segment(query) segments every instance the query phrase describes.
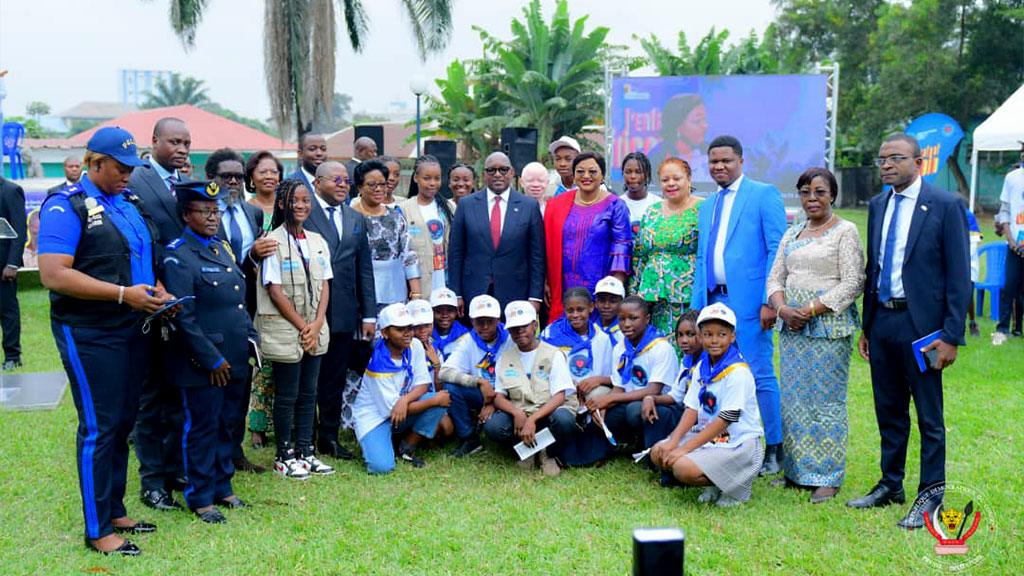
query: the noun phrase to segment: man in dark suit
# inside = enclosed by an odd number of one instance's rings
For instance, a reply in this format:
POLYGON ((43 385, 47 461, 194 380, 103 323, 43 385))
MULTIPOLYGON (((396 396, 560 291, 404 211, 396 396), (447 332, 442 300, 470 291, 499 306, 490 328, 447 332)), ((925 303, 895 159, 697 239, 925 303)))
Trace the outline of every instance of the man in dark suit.
POLYGON ((47 190, 47 197, 57 192, 70 185, 78 183, 81 178, 83 169, 82 160, 79 156, 72 155, 65 158, 63 165, 63 169, 66 181, 47 190))
MULTIPOLYGON (((354 176, 355 167, 361 162, 376 157, 378 153, 376 141, 371 138, 366 136, 362 136, 354 141, 354 157, 344 163, 344 165, 350 179, 354 176)), ((345 203, 350 204, 350 199, 345 203)))
POLYGON ((885 141, 876 160, 883 184, 893 187, 870 201, 863 329, 858 345, 859 354, 870 363, 876 416, 881 438, 881 479, 866 496, 847 502, 850 507, 867 508, 905 502, 903 480, 910 427, 909 404, 913 397, 921 439, 921 467, 917 498, 909 513, 897 524, 904 530, 924 527, 923 513, 933 514, 941 505, 945 475, 945 431, 943 413, 942 371, 956 361, 958 346, 964 346, 965 316, 971 293, 968 229, 962 198, 928 184, 920 178, 921 154, 916 138, 898 133, 885 141), (937 331, 940 337, 923 349, 937 353, 929 368, 921 373, 915 359, 912 342, 937 331))
POLYGON ((311 194, 313 194, 315 176, 318 166, 327 160, 327 142, 323 134, 315 131, 309 131, 300 135, 298 144, 299 168, 287 178, 303 180, 311 194))
MULTIPOLYGON (((183 428, 184 418, 180 393, 171 383, 166 381, 167 343, 162 339, 161 330, 153 330, 156 341, 153 347, 150 376, 143 384, 134 435, 135 451, 138 460, 142 503, 158 510, 181 509, 171 494, 173 489, 182 489, 185 481, 180 432, 183 428)), ((129 188, 142 202, 142 208, 159 230, 156 245, 162 248, 183 234, 184 224, 177 207, 174 185, 187 179, 179 171, 188 159, 191 143, 190 131, 181 119, 167 117, 156 121, 152 136, 152 153, 147 162, 133 171, 129 181, 129 188)))
POLYGON ((485 160, 484 181, 486 188, 462 199, 456 212, 451 230, 449 252, 450 257, 449 278, 452 290, 458 295, 460 315, 464 312, 466 303, 481 294, 489 294, 498 299, 502 309, 511 301, 528 299, 538 310, 542 301, 545 277, 545 245, 543 223, 537 201, 510 188, 513 172, 509 157, 497 151, 485 160))
POLYGON ((23 254, 27 236, 27 223, 25 211, 25 197, 23 189, 18 185, 0 176, 0 217, 6 219, 17 234, 17 238, 0 240, 0 261, 4 266, 0 283, 0 326, 3 332, 2 342, 4 353, 3 371, 8 371, 22 365, 21 359, 20 334, 21 330, 20 315, 20 308, 17 296, 17 273, 23 263, 23 254))
POLYGON ((354 334, 368 341, 372 339, 375 329, 376 300, 372 261, 366 233, 366 225, 363 215, 345 205, 350 188, 346 167, 339 162, 324 162, 317 168, 314 179, 315 193, 313 206, 304 227, 322 235, 329 247, 334 275, 331 282, 327 316, 331 334, 330 345, 320 367, 317 394, 318 417, 317 422, 317 453, 348 460, 353 459, 353 454, 339 443, 338 437, 341 421, 341 412, 354 334))
MULTIPOLYGON (((256 281, 259 262, 276 252, 276 244, 272 239, 261 237, 263 216, 261 209, 245 201, 244 185, 244 158, 232 149, 225 148, 214 151, 209 157, 205 165, 205 176, 218 184, 221 192, 218 204, 223 214, 217 237, 228 242, 234 257, 245 278, 247 312, 253 318, 256 308, 256 281)), ((239 413, 234 419, 232 434, 233 444, 231 458, 236 470, 259 473, 265 472, 264 468, 254 464, 247 459, 242 448, 248 405, 248 400, 238 405, 239 413)), ((251 385, 251 372, 247 372, 244 388, 249 392, 251 385)))

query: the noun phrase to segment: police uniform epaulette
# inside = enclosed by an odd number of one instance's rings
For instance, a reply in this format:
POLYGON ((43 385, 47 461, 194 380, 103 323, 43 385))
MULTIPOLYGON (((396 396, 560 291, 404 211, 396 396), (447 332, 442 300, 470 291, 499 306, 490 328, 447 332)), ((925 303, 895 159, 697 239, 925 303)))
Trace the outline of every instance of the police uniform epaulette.
POLYGON ((184 239, 179 237, 167 244, 166 248, 170 250, 175 250, 179 247, 184 243, 184 239))
POLYGON ((68 197, 85 192, 84 187, 80 183, 76 183, 59 190, 56 194, 61 196, 68 197))

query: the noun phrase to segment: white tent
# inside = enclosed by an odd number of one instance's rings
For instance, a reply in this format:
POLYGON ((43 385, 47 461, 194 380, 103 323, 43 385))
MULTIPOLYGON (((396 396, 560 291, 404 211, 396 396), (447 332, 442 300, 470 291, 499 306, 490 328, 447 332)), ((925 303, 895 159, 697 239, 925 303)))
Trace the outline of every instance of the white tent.
POLYGON ((991 115, 974 130, 971 163, 970 210, 974 210, 977 185, 978 154, 980 150, 993 151, 1020 150, 1021 144, 1024 139, 1024 85, 1022 85, 991 115))

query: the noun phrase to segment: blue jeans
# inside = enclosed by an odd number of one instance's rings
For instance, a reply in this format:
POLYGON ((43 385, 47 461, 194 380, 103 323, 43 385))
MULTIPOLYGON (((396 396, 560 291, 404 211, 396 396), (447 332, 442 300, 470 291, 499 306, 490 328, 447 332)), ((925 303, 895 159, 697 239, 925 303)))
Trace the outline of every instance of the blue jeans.
POLYGON ((483 406, 483 397, 479 389, 450 384, 445 384, 445 389, 449 392, 450 404, 448 411, 454 424, 455 431, 460 440, 465 440, 476 434, 475 419, 471 418, 470 410, 480 411, 483 406))
MULTIPOLYGON (((441 407, 432 407, 423 412, 416 414, 409 414, 405 420, 397 427, 392 427, 390 419, 383 422, 366 434, 360 440, 360 445, 369 474, 387 474, 395 469, 395 454, 392 443, 392 435, 401 434, 410 430, 426 438, 433 438, 439 424, 445 413, 445 409, 441 407)), ((427 392, 419 400, 426 400, 435 395, 427 392)))

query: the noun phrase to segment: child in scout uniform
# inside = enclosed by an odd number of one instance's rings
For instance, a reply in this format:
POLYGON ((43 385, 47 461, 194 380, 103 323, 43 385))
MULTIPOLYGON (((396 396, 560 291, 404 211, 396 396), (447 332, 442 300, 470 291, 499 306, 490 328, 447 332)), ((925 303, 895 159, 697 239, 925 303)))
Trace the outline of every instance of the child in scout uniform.
POLYGON ((650 316, 647 302, 636 296, 629 296, 622 302, 619 312, 619 326, 624 338, 613 350, 612 356, 616 365, 611 376, 613 390, 610 394, 587 401, 587 407, 592 413, 597 412, 604 420, 620 447, 629 447, 642 438, 643 430, 641 413, 643 397, 659 395, 664 386, 674 384, 678 374, 679 364, 676 354, 667 338, 650 324, 650 316))
POLYGON ((441 354, 441 362, 453 353, 458 342, 469 333, 469 329, 456 321, 458 301, 454 292, 447 288, 432 290, 430 297, 430 304, 433 309, 433 340, 441 354))
POLYGON ((444 391, 436 393, 429 392, 430 378, 423 346, 413 335, 413 318, 405 304, 395 303, 385 307, 378 315, 381 336, 376 342, 353 407, 352 416, 357 437, 370 474, 387 474, 394 470, 396 457, 392 437, 399 434, 398 458, 418 468, 424 467, 425 463, 415 455, 415 449, 423 438, 433 438, 448 406, 448 394, 444 391))
POLYGON ((599 326, 609 337, 614 345, 619 344, 623 338, 619 328, 619 308, 625 296, 625 289, 621 281, 613 276, 606 276, 595 285, 594 294, 595 307, 597 312, 599 326))
POLYGON ((484 433, 499 444, 512 445, 520 440, 529 446, 535 445, 537 432, 545 428, 549 429, 555 439, 555 444, 520 462, 524 467, 532 468, 535 459, 539 460, 540 467, 546 476, 558 476, 562 470, 555 459, 559 445, 571 437, 575 426, 576 413, 575 388, 565 354, 556 347, 537 339, 537 316, 533 305, 525 301, 512 301, 505 308, 506 326, 516 347, 507 347, 498 357, 495 385, 495 413, 484 425, 484 433))
POLYGON ((612 355, 612 343, 608 335, 603 332, 592 319, 594 307, 590 293, 585 288, 576 286, 564 291, 562 299, 564 314, 542 332, 541 337, 543 341, 558 348, 567 355, 570 373, 576 386, 579 397, 585 400, 609 393, 611 389, 612 355))
POLYGON ((493 296, 480 295, 473 298, 468 308, 473 327, 468 337, 460 340, 454 352, 446 358, 441 367, 440 378, 451 397, 449 412, 461 444, 453 451, 452 456, 458 458, 468 456, 483 450, 471 411, 479 411, 478 421, 484 423, 494 412, 494 397, 495 367, 499 356, 506 348, 514 346, 505 327, 499 320, 501 313, 500 304, 493 296))
POLYGON ((699 311, 689 310, 680 316, 676 323, 675 332, 676 347, 681 358, 678 376, 675 382, 663 389, 662 394, 655 396, 648 396, 643 399, 641 416, 643 421, 645 447, 650 447, 667 437, 678 423, 684 411, 684 398, 691 381, 692 370, 704 351, 696 327, 699 311))
POLYGON ((697 321, 705 351, 693 373, 693 379, 685 398, 686 409, 679 424, 666 440, 655 445, 651 452, 652 463, 671 472, 681 484, 707 487, 698 500, 702 502, 716 501, 718 506, 732 506, 749 500, 753 481, 761 467, 764 456, 763 436, 753 374, 735 344, 736 315, 721 302, 703 308, 697 321))

